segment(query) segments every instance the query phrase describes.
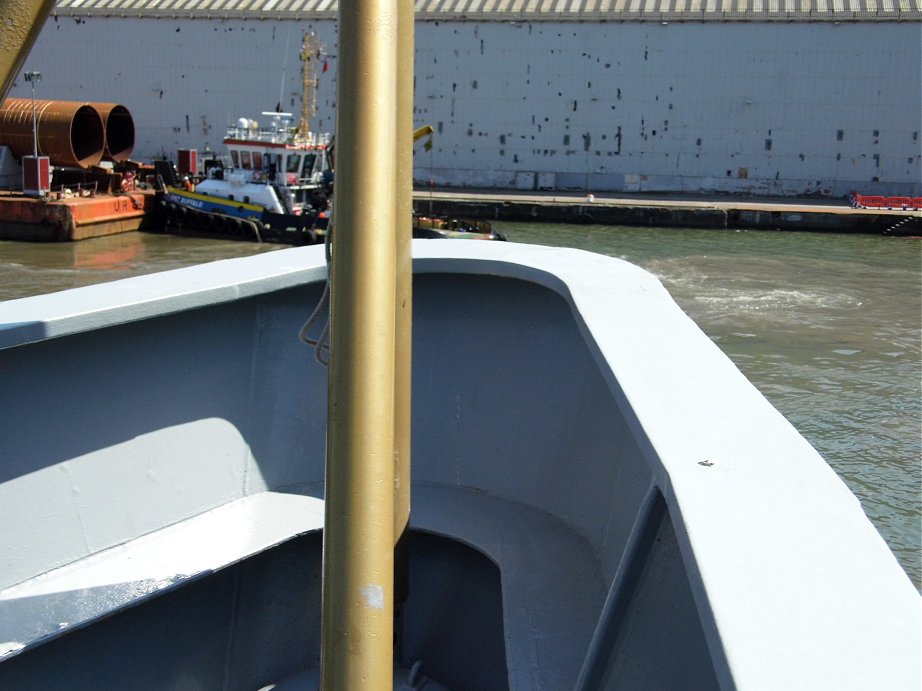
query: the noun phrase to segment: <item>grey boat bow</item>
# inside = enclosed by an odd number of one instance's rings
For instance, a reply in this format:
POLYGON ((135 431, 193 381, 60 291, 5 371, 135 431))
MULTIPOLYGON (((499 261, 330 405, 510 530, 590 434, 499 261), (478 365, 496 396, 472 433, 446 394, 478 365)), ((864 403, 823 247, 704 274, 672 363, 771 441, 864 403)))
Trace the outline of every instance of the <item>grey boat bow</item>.
MULTIPOLYGON (((920 596, 853 496, 826 463, 677 306, 654 276, 622 261, 578 251, 513 244, 414 241, 413 449, 410 596, 403 613, 403 643, 396 666, 448 688, 556 689, 577 688, 913 689, 920 685, 920 596)), ((0 303, 0 360, 6 405, 0 424, 3 463, 0 481, 0 684, 2 688, 132 688, 254 688, 315 683, 319 652, 319 582, 327 374, 296 335, 321 293, 326 274, 322 248, 310 246, 0 303)))

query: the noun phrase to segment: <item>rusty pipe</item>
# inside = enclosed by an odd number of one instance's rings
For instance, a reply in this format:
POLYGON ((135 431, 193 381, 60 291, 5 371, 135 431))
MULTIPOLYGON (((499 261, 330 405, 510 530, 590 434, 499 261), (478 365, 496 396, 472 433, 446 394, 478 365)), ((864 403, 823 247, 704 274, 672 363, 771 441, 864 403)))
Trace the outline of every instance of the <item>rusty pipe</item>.
MULTIPOLYGON (((49 156, 52 165, 70 167, 88 168, 98 164, 102 160, 105 144, 105 132, 102 119, 94 107, 83 102, 48 100, 35 100, 39 155, 49 156)), ((33 154, 32 100, 28 98, 11 98, 0 104, 0 144, 8 147, 16 157, 33 154)))
POLYGON ((118 162, 128 160, 132 153, 135 141, 135 130, 132 116, 126 107, 120 104, 112 103, 91 102, 87 104, 96 109, 102 119, 105 133, 105 145, 103 159, 118 162))

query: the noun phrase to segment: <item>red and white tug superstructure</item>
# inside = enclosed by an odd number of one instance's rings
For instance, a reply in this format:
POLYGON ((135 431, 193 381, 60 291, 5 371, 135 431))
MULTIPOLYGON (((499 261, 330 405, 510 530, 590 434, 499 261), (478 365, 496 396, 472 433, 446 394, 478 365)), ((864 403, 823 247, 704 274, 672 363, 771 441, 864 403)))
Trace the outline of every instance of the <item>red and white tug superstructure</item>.
POLYGON ((269 119, 268 126, 261 127, 256 120, 241 117, 234 126, 229 127, 224 142, 230 157, 231 167, 223 170, 213 168, 206 170, 208 176, 196 186, 196 192, 241 201, 248 197, 248 202, 259 205, 272 212, 300 215, 306 209, 315 211, 317 204, 325 201, 325 191, 332 181, 332 168, 330 158, 331 135, 310 132, 303 134, 293 126, 293 116, 289 113, 263 112, 261 117, 269 119))

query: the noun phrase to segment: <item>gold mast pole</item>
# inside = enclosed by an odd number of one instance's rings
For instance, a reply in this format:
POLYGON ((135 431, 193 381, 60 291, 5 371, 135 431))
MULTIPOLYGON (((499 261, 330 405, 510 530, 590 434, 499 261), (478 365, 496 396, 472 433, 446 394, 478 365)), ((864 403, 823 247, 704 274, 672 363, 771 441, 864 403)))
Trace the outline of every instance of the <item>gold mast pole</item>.
POLYGON ((339 14, 340 37, 337 110, 337 162, 334 203, 333 263, 331 281, 331 348, 324 533, 321 689, 391 689, 393 682, 394 475, 395 259, 396 80, 397 26, 396 0, 341 0, 339 14))
POLYGON ((0 104, 4 100, 16 77, 55 4, 55 0, 0 0, 0 104))
MULTIPOLYGON (((411 392, 412 344, 412 210, 414 78, 414 0, 397 0, 398 10, 396 141, 397 145, 397 190, 396 197, 397 253, 395 399, 395 503, 394 524, 396 545, 395 560, 395 600, 398 605, 407 599, 409 588, 409 556, 407 538, 410 510, 411 392)), ((396 639, 401 640, 399 630, 396 639)))

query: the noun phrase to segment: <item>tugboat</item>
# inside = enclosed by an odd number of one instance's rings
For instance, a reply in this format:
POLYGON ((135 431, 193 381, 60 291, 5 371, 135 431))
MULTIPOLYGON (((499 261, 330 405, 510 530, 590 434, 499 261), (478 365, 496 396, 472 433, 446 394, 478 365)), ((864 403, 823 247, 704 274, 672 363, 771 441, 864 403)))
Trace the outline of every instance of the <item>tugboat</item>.
POLYGON ((170 164, 159 161, 158 172, 163 183, 160 204, 163 226, 169 232, 279 242, 297 245, 313 244, 323 235, 328 221, 333 178, 331 134, 311 132, 309 121, 316 113, 316 93, 323 50, 313 34, 307 33, 304 38, 301 51, 303 90, 299 125, 295 128, 293 114, 284 112, 263 112, 261 117, 268 118, 268 125, 263 127, 254 119, 242 118, 228 128, 224 141, 230 160, 230 168, 217 160, 206 162, 206 176, 198 181, 188 176, 180 180, 170 164))
POLYGON ((206 177, 196 183, 187 176, 181 181, 167 162, 156 162, 158 173, 164 182, 160 206, 165 230, 181 234, 212 235, 301 245, 316 243, 326 228, 333 177, 330 151, 332 138, 293 127, 291 113, 266 112, 271 124, 263 129, 255 120, 242 118, 228 130, 224 143, 229 151, 231 166, 226 168, 218 162, 206 168, 206 177))
MULTIPOLYGON (((323 50, 309 32, 304 38, 300 58, 302 62, 302 105, 299 125, 295 128, 293 113, 263 112, 270 124, 265 128, 253 119, 241 118, 228 129, 223 143, 229 151, 230 168, 216 158, 205 162, 206 175, 198 182, 188 175, 181 179, 167 161, 155 162, 162 189, 159 206, 162 215, 161 225, 167 232, 304 245, 317 243, 325 235, 331 212, 334 156, 332 135, 310 131, 309 121, 316 113, 317 76, 323 62, 323 50)), ((413 213, 413 238, 506 240, 503 234, 493 230, 489 222, 437 217, 413 213)), ((434 133, 429 125, 414 131, 414 141, 434 133)))

